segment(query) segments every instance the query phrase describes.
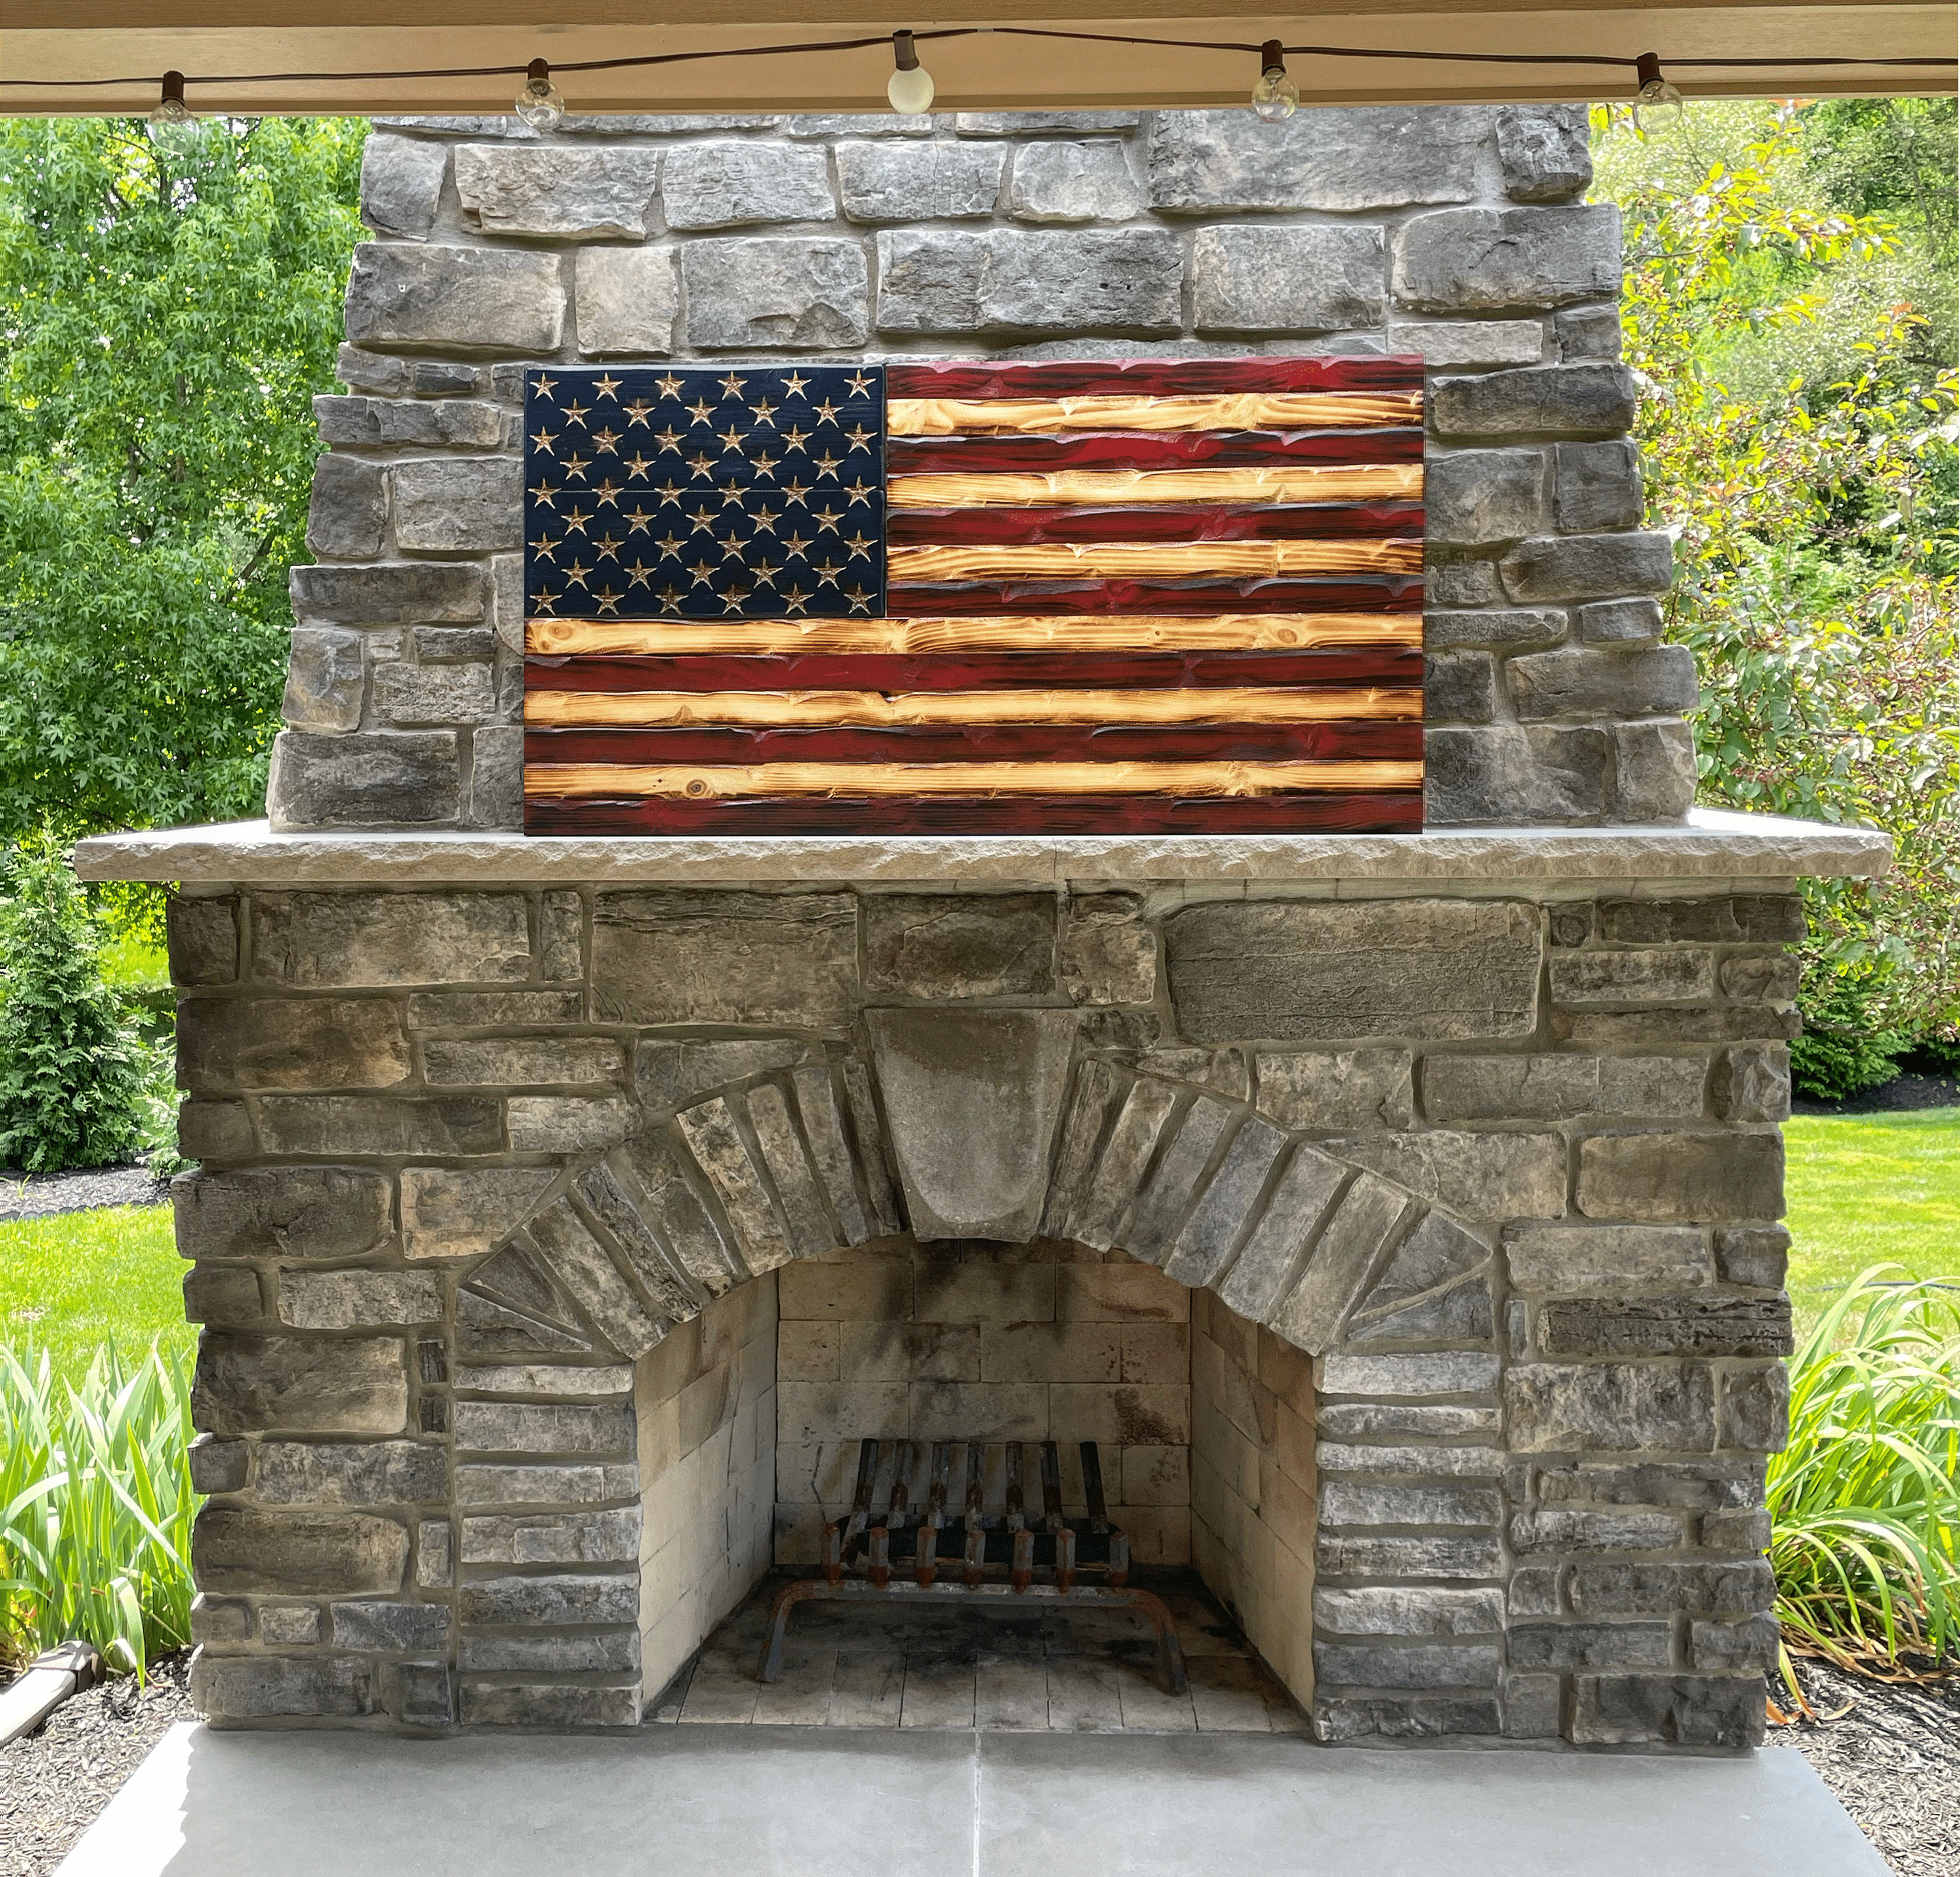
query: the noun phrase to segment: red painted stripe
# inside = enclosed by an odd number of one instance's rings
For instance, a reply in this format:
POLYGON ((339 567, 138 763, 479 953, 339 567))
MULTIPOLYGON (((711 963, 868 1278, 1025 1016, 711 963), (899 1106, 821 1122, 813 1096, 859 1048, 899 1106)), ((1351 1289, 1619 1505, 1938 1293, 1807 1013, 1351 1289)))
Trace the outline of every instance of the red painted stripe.
POLYGON ((1421 724, 1370 722, 1294 725, 1203 726, 1117 725, 1095 727, 1034 725, 876 729, 852 727, 777 730, 587 728, 527 730, 523 751, 527 762, 737 765, 778 761, 937 764, 963 760, 1274 762, 1312 759, 1414 760, 1423 754, 1421 724))
POLYGON ((1087 432, 1064 437, 1012 435, 950 437, 887 437, 887 474, 892 476, 935 473, 1036 472, 1061 469, 1146 469, 1196 466, 1227 467, 1339 466, 1420 462, 1423 457, 1423 432, 1417 428, 1318 432, 1244 431, 1087 432))
POLYGON ((1421 538, 1424 530, 1424 510, 1420 504, 1385 503, 1363 504, 1117 507, 1063 505, 1047 507, 897 509, 886 517, 888 545, 1026 545, 1106 542, 1157 542, 1307 539, 1421 538))
POLYGON ((1041 651, 986 654, 803 654, 756 656, 621 654, 526 657, 527 688, 595 692, 858 689, 897 692, 1038 688, 1173 688, 1182 686, 1356 684, 1421 688, 1424 659, 1419 651, 1388 647, 1278 651, 1089 654, 1041 651))
POLYGON ((886 367, 886 388, 889 398, 974 398, 1058 396, 1074 395, 1227 395, 1241 393, 1379 391, 1421 389, 1424 380, 1422 361, 1405 355, 1335 358, 1263 357, 1227 360, 1183 359, 992 364, 956 363, 893 365, 886 367))
POLYGON ((1300 794, 1256 797, 1180 799, 1137 796, 987 798, 762 798, 701 803, 635 800, 526 800, 524 828, 531 835, 900 835, 928 833, 1134 834, 1166 833, 1418 832, 1423 826, 1423 798, 1420 791, 1342 795, 1300 794))
POLYGON ((1421 612, 1424 583, 1414 577, 1386 574, 1332 578, 1148 584, 1136 581, 982 583, 890 586, 886 591, 886 615, 895 618, 942 616, 1143 613, 1201 617, 1227 612, 1421 612))

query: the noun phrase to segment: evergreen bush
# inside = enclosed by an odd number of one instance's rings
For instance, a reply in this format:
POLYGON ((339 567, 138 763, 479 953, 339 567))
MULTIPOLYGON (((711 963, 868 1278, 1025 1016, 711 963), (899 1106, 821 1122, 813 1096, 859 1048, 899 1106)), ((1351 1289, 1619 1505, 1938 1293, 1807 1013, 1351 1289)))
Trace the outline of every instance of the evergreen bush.
POLYGON ((1880 1027, 1872 978, 1849 973, 1818 972, 1809 975, 1799 1003, 1804 1032, 1790 1046, 1793 1084, 1798 1093, 1814 1099, 1839 1102, 1891 1079, 1899 1072, 1899 1059, 1911 1047, 1908 1037, 1880 1027))
POLYGON ((6 857, 0 900, 0 1163, 33 1172, 101 1165, 126 1158, 137 1146, 144 1066, 139 1045, 128 1029, 119 1001, 102 979, 100 928, 62 848, 44 835, 22 845, 6 857))

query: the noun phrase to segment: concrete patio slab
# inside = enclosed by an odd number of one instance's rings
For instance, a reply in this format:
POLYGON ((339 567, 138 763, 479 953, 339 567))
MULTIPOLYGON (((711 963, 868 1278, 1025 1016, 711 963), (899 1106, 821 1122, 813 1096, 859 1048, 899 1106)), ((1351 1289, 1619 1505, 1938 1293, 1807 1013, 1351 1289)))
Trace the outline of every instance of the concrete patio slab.
POLYGON ((1049 1877, 1057 1869, 1093 1870, 1101 1877, 1201 1877, 1255 1872, 1283 1877, 1885 1877, 1886 1867, 1798 1753, 1783 1748, 1723 1761, 1441 1751, 1326 1750, 1297 1738, 1186 1735, 1125 1737, 654 1726, 630 1737, 468 1737, 438 1742, 321 1732, 217 1733, 186 1724, 172 1729, 61 1867, 60 1877, 353 1877, 409 1868, 426 1877, 815 1877, 873 1868, 896 1877, 1049 1877))

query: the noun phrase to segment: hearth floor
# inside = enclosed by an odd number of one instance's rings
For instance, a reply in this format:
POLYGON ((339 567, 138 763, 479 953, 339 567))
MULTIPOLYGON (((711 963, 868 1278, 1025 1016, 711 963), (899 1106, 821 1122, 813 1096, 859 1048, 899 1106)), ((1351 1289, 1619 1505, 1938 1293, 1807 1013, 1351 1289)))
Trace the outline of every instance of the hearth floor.
POLYGON ((718 1629, 648 1711, 649 1723, 1103 1733, 1304 1733, 1306 1720, 1287 1691, 1258 1659, 1194 1571, 1139 1573, 1137 1581, 1163 1596, 1176 1621, 1190 1688, 1182 1697, 1166 1691, 1148 1624, 1128 1613, 1036 1602, 1004 1608, 993 1598, 982 1608, 864 1602, 803 1604, 791 1615, 779 1678, 765 1685, 756 1674, 774 1595, 794 1573, 772 1575, 718 1629))

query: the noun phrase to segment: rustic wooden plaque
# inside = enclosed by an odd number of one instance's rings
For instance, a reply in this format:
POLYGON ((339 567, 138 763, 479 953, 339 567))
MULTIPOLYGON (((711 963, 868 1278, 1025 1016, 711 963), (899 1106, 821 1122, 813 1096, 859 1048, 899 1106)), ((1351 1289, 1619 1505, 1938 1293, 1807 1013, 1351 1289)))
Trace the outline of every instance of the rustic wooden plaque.
POLYGON ((1419 829, 1422 803, 1423 368, 1418 358, 1372 357, 1000 364, 690 366, 532 372, 526 401, 526 829, 536 833, 1150 832, 1419 829))

